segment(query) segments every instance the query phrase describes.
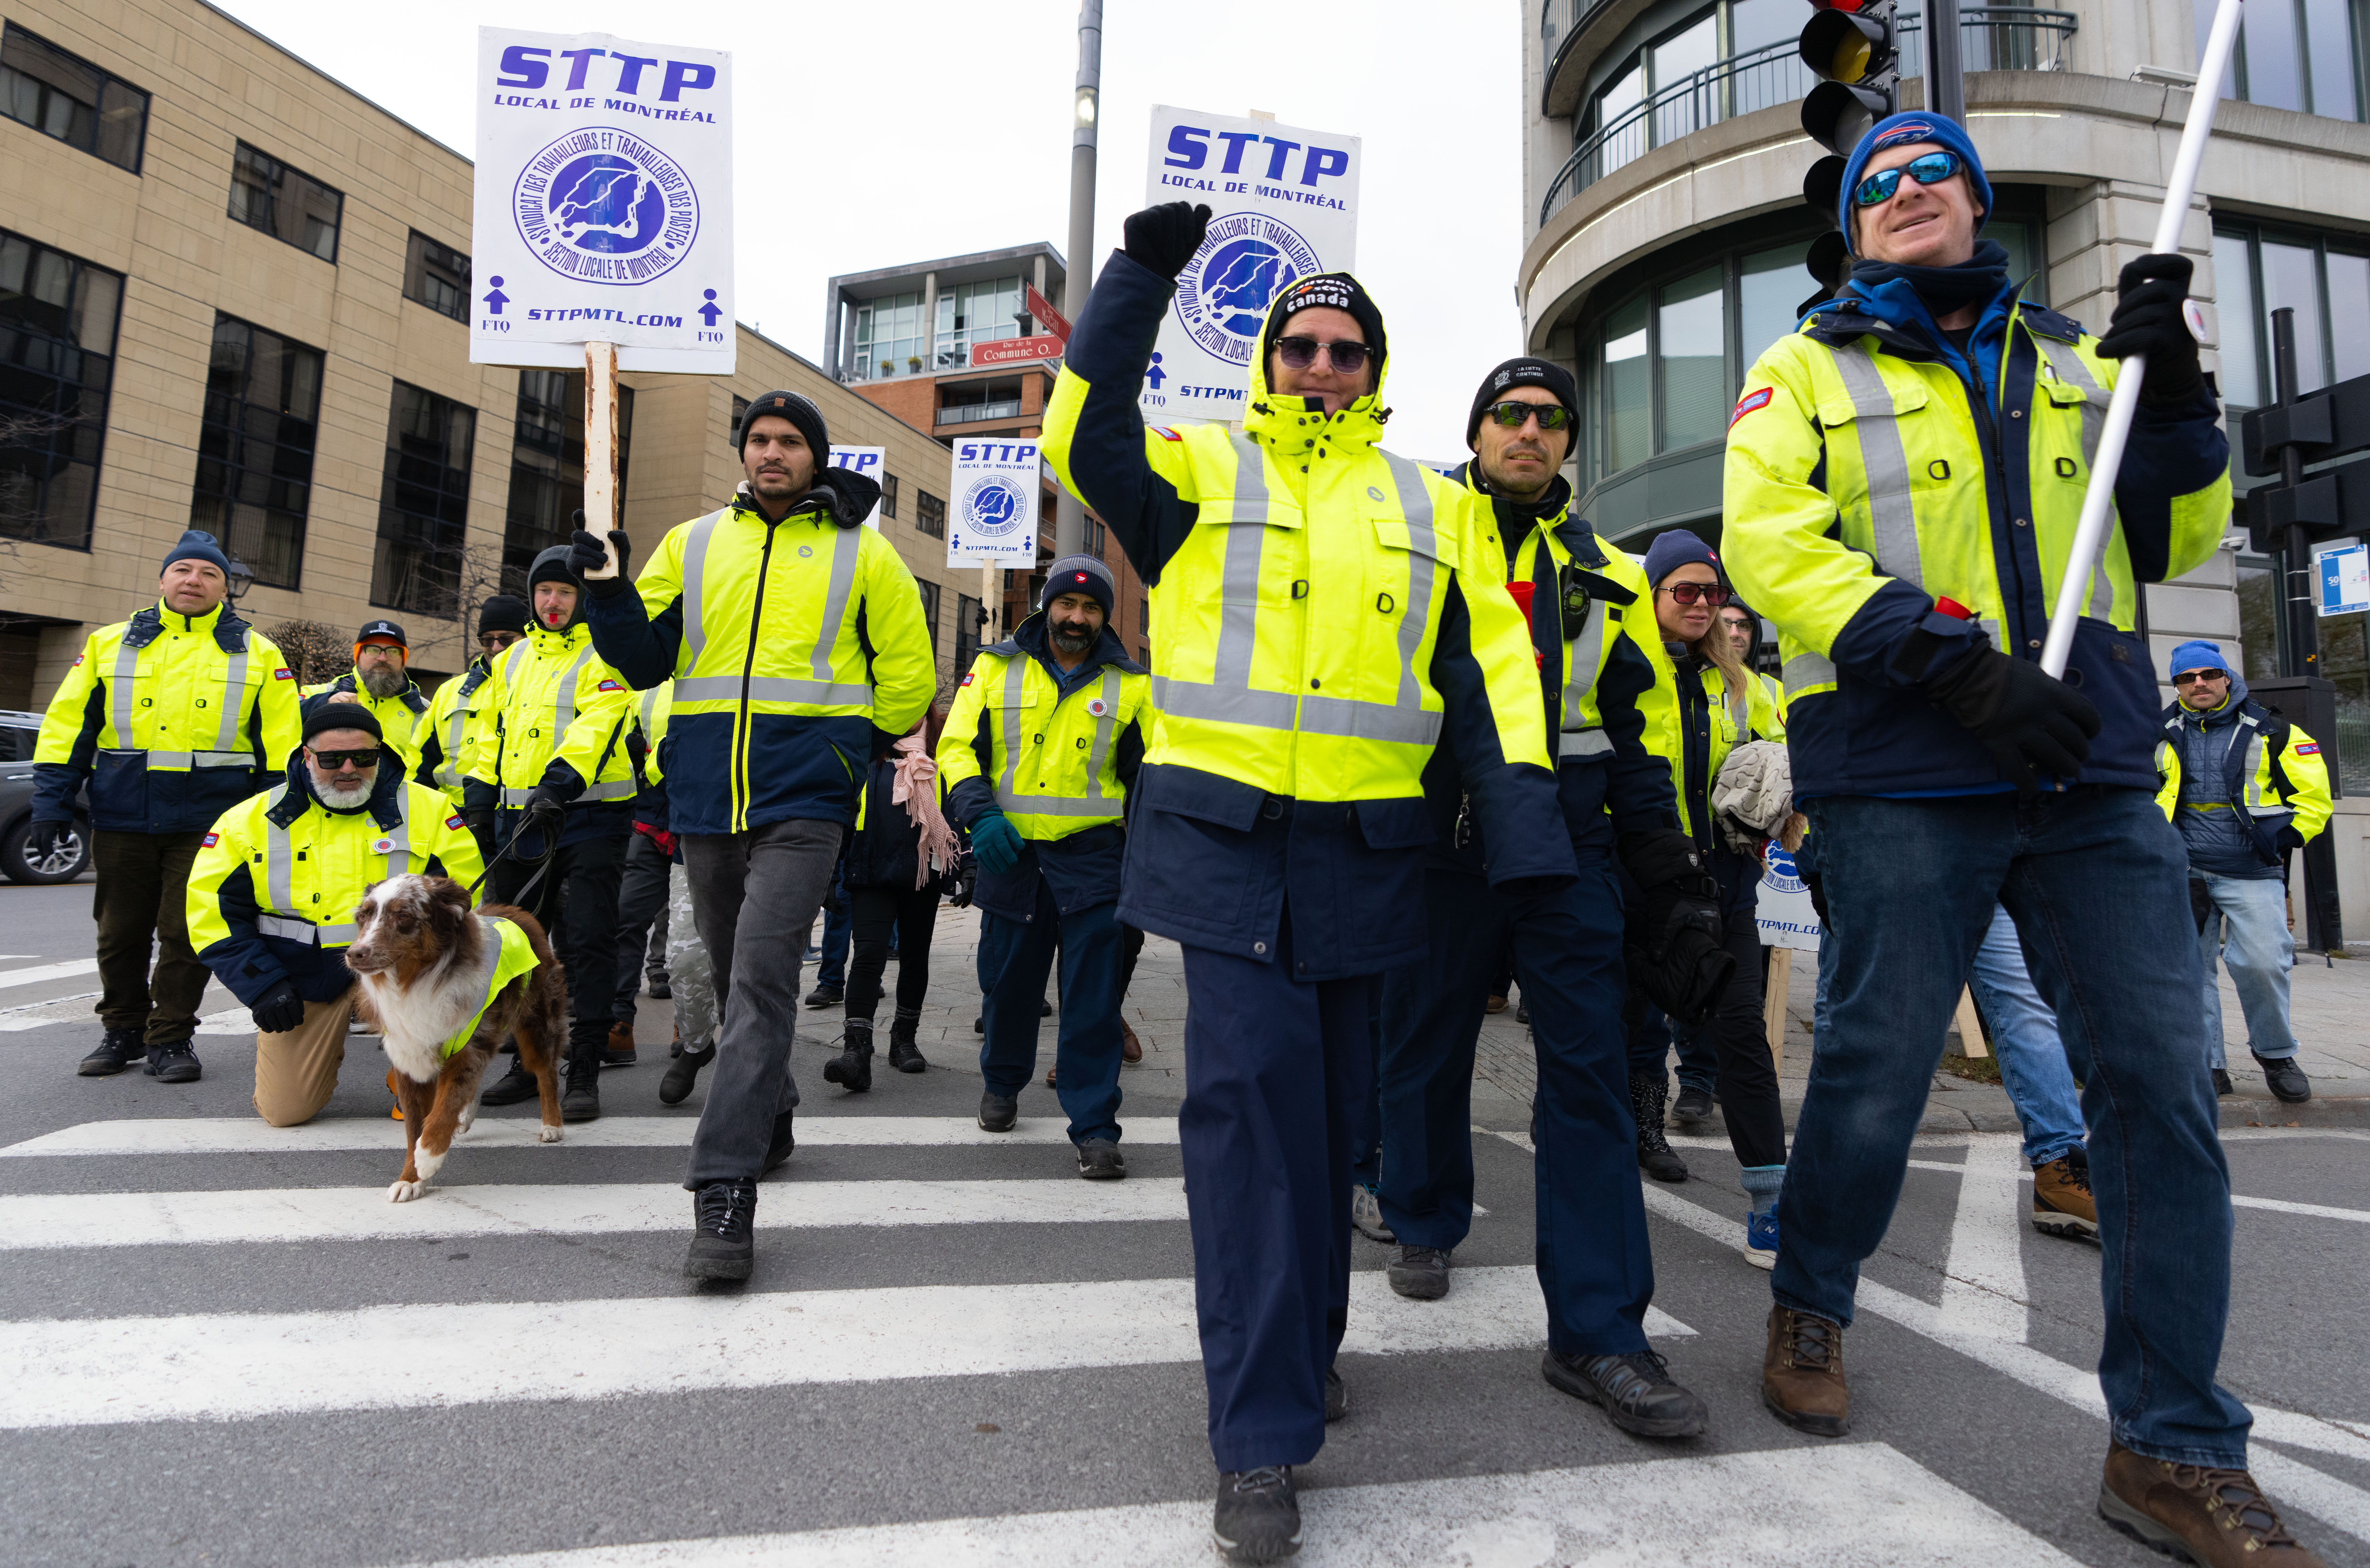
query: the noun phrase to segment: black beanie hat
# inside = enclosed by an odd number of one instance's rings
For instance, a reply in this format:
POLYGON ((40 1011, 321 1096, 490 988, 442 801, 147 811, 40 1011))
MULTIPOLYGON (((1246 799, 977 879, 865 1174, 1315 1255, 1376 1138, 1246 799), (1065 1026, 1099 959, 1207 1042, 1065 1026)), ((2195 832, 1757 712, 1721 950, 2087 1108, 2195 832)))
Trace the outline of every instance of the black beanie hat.
POLYGON ((1107 624, 1115 612, 1115 585, 1109 567, 1097 557, 1082 554, 1061 558, 1049 565, 1047 579, 1039 597, 1039 611, 1047 610, 1053 600, 1068 594, 1084 594, 1099 601, 1107 624))
POLYGON ((486 599, 480 608, 477 629, 479 637, 492 631, 509 631, 524 635, 530 610, 525 601, 514 595, 494 594, 486 599))
POLYGON ((1292 284, 1273 306, 1261 347, 1262 363, 1278 338, 1285 335, 1289 319, 1305 309, 1322 306, 1346 311, 1357 321, 1375 359, 1375 383, 1379 386, 1382 368, 1387 354, 1386 339, 1380 312, 1361 283, 1348 272, 1313 274, 1292 284))
POLYGON ((1576 385, 1570 373, 1548 360, 1525 356, 1506 360, 1486 375, 1476 394, 1468 414, 1467 436, 1468 448, 1478 449, 1478 432, 1486 409, 1502 398, 1504 393, 1517 385, 1534 385, 1547 390, 1565 409, 1570 423, 1569 431, 1575 438, 1581 419, 1576 385))
POLYGON ((773 415, 788 419, 808 443, 819 468, 828 463, 830 444, 825 421, 820 409, 811 399, 789 390, 772 390, 765 393, 748 405, 734 432, 736 456, 743 452, 749 430, 758 417, 773 415))
POLYGON ((383 742, 384 731, 378 719, 369 708, 359 702, 336 702, 324 698, 311 704, 303 718, 302 738, 308 746, 315 734, 331 730, 352 730, 363 732, 383 742))

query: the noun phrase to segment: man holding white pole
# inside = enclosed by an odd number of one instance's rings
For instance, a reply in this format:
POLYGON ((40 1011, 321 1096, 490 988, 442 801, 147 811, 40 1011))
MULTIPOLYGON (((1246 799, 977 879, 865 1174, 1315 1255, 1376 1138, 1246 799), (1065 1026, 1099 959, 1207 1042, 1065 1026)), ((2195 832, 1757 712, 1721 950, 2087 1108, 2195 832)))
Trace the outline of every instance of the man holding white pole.
POLYGON ((1941 116, 1910 112, 1878 121, 1849 157, 1837 215, 1855 264, 1841 292, 1754 363, 1731 424, 1725 472, 1726 563, 1744 595, 1781 630, 1794 779, 1819 843, 1833 960, 1831 1017, 1788 1166, 1763 1376, 1764 1403, 1790 1427, 1827 1436, 1851 1429, 1842 1348, 1859 1270, 1887 1228, 1959 988, 1999 901, 2010 911, 2084 1090, 2107 1308, 2099 1373, 2111 1429, 2099 1511, 2117 1529, 2208 1564, 2311 1563, 2246 1473, 2249 1412, 2214 1380, 2228 1310, 2231 1211, 2202 1036, 2182 847, 2152 802, 2155 677, 2134 620, 2136 582, 2177 577, 2212 556, 2231 515, 2227 445, 2182 312, 2192 264, 2179 254, 2147 254, 2124 268, 2106 337, 2019 298, 2001 246, 1977 240, 1993 192, 1966 130, 1941 116), (2091 571, 2075 536, 2118 373, 2140 382, 2110 533, 2091 571), (2042 668, 2052 597, 2074 561, 2077 613, 2063 682, 2042 668))

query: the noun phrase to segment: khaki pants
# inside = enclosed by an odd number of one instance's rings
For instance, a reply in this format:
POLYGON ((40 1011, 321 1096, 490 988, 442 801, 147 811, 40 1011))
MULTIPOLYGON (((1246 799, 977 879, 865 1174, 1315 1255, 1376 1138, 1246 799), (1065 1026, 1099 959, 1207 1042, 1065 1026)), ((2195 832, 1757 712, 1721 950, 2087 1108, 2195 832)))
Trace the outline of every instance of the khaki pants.
POLYGON ((345 1042, 353 1003, 351 988, 337 1001, 327 1003, 305 1001, 303 1022, 294 1030, 282 1032, 258 1032, 254 1105, 260 1115, 272 1126, 293 1126, 309 1121, 332 1096, 345 1052, 345 1042))

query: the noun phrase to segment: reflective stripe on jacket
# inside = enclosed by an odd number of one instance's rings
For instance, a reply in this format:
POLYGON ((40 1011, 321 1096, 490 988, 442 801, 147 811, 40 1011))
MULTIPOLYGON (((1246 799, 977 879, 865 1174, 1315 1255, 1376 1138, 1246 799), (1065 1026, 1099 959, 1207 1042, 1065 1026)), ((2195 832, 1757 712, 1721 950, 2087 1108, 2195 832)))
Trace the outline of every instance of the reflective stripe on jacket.
POLYGON ((374 696, 361 682, 357 672, 350 671, 332 681, 303 689, 300 695, 300 715, 309 713, 315 704, 339 693, 351 694, 353 700, 370 711, 380 725, 384 744, 398 755, 408 777, 419 769, 432 705, 413 682, 386 698, 374 696))
POLYGON ((475 741, 485 685, 490 674, 489 662, 481 654, 458 675, 445 681, 437 689, 420 726, 421 765, 430 770, 430 780, 457 806, 464 802, 464 786, 475 741))
MULTIPOLYGON (((2324 830, 2334 812, 2326 759, 2318 742, 2282 716, 2242 696, 2234 723, 2239 732, 2229 748, 2224 784, 2228 803, 2265 859, 2275 865, 2282 859, 2270 842, 2281 826, 2292 826, 2307 842, 2324 830)), ((2162 710, 2164 737, 2155 755, 2161 782, 2156 800, 2169 820, 2176 822, 2181 806, 2216 810, 2212 804, 2183 800, 2181 731, 2187 710, 2178 699, 2162 710)))
POLYGON ((1064 693, 1038 658, 1011 639, 982 651, 959 688, 937 753, 940 780, 950 801, 972 778, 983 781, 974 792, 984 809, 986 791, 1024 839, 1051 842, 1123 818, 1126 790, 1120 772, 1122 736, 1152 719, 1149 675, 1124 656, 1110 660, 1064 693), (976 736, 989 735, 990 755, 978 755, 976 736))
POLYGON ((1749 671, 1745 691, 1731 692, 1720 669, 1690 652, 1674 655, 1671 644, 1655 636, 1649 656, 1657 675, 1655 686, 1639 702, 1648 714, 1647 744, 1670 766, 1677 790, 1682 826, 1708 850, 1718 841, 1708 802, 1710 790, 1731 750, 1752 739, 1784 740, 1784 729, 1767 686, 1749 671))
POLYGON ((562 764, 585 786, 570 803, 628 801, 638 790, 624 735, 633 713, 633 694, 622 676, 597 657, 589 627, 581 623, 562 631, 533 625, 524 639, 507 649, 494 661, 481 698, 477 740, 466 776, 499 787, 501 808, 520 809, 555 763, 562 764))

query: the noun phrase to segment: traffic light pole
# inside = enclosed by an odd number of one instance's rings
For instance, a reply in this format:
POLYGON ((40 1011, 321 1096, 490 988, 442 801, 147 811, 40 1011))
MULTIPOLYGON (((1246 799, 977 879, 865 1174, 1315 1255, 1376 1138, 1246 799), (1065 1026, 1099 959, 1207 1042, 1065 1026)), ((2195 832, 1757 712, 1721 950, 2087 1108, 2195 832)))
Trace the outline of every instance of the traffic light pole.
MULTIPOLYGON (((2309 676, 2319 673, 2311 533, 2303 523, 2292 523, 2284 532, 2283 604, 2287 633, 2283 675, 2309 676)), ((2300 395, 2293 307, 2281 307, 2271 312, 2276 405, 2284 408, 2295 406, 2300 395)), ((2304 459, 2300 447, 2292 444, 2281 448, 2282 484, 2293 488, 2302 481, 2304 459)))
POLYGON ((1959 0, 1926 0, 1922 48, 1927 110, 1963 124, 1966 120, 1959 0))
MULTIPOLYGON (((1082 0, 1077 25, 1078 63, 1074 93, 1074 129, 1066 265, 1062 308, 1073 324, 1081 317, 1095 270, 1092 249, 1098 160, 1102 0, 1082 0)), ((1057 486, 1054 551, 1057 558, 1082 552, 1085 547, 1085 511, 1082 502, 1057 486)))

